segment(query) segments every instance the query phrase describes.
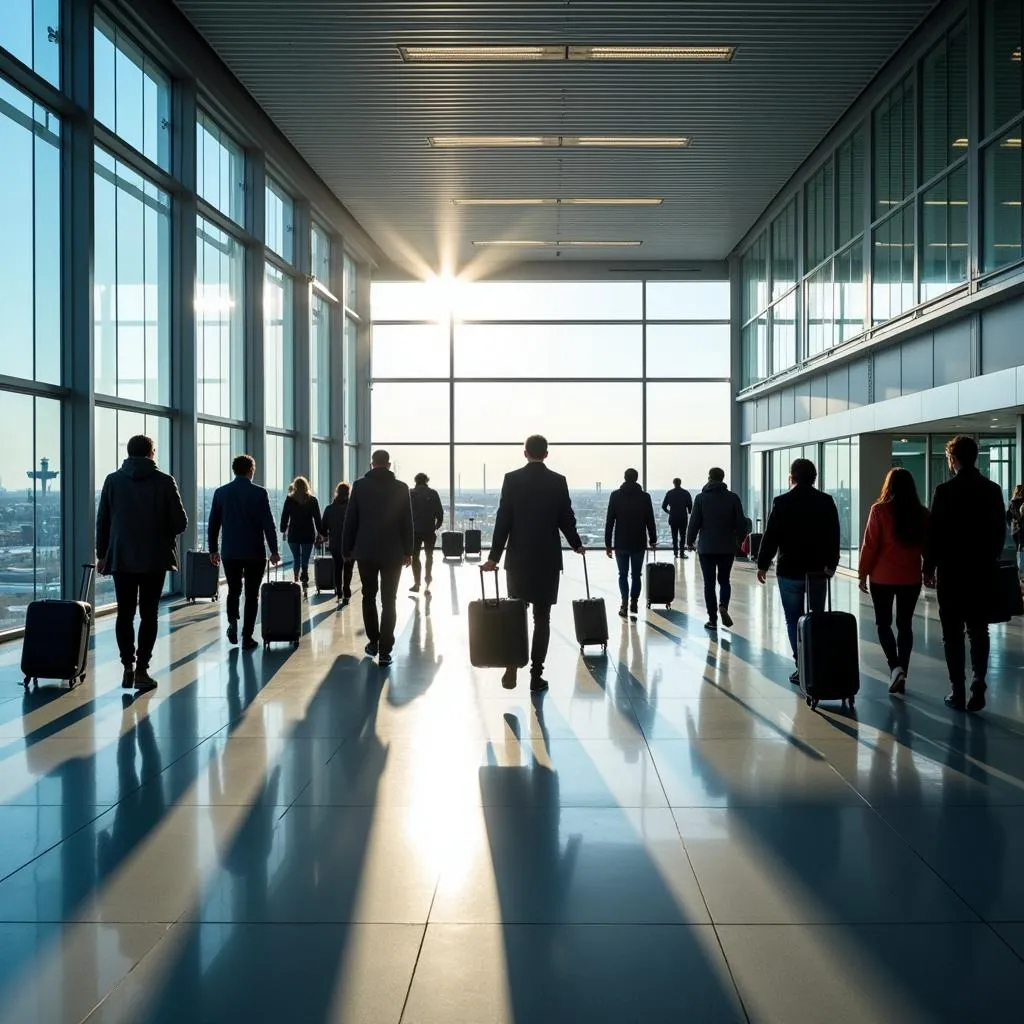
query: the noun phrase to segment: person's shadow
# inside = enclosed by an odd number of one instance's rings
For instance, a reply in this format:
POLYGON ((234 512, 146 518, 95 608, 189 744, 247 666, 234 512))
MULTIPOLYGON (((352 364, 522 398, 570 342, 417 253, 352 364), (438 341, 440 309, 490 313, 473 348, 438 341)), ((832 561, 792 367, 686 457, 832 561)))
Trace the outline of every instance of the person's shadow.
POLYGON ((416 603, 413 614, 412 629, 408 651, 408 660, 403 672, 391 680, 388 690, 388 703, 394 706, 403 706, 412 702, 427 692, 440 672, 443 665, 443 655, 437 654, 431 612, 431 596, 426 594, 416 603))

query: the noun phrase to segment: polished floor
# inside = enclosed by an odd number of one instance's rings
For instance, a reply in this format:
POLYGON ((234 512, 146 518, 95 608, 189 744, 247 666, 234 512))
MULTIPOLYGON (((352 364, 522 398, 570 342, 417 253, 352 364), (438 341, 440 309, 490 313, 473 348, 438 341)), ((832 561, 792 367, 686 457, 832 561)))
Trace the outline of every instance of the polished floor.
POLYGON ((746 565, 735 570, 734 630, 707 637, 693 560, 681 564, 674 608, 646 611, 636 625, 618 620, 611 565, 592 556, 591 575, 608 599, 612 636, 607 656, 578 657, 568 601, 582 591, 580 564, 572 555, 555 616, 547 696, 501 690, 498 673, 468 668, 465 606, 480 593, 475 566, 439 568, 432 600, 401 595, 396 661, 386 673, 363 658, 358 604, 337 613, 332 599, 311 596, 303 645, 244 655, 227 647, 220 603, 165 609, 154 667, 160 690, 134 700, 122 694, 110 618, 100 620, 88 682, 70 693, 54 685, 22 693, 16 644, 0 648, 0 1021, 25 1022, 475 1022, 1003 1022, 1024 1020, 1024 636, 1019 622, 996 630, 989 710, 973 719, 948 712, 933 596, 919 606, 917 647, 906 700, 888 698, 868 607, 849 580, 836 581, 836 603, 861 614, 863 689, 854 712, 807 708, 791 689, 780 605, 773 587, 759 588, 746 565))

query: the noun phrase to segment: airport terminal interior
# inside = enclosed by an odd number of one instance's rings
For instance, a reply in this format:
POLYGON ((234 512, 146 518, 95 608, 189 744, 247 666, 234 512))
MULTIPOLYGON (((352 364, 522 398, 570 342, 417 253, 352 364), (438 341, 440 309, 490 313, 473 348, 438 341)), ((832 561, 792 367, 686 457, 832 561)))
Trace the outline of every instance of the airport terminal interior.
POLYGON ((571 0, 0 0, 0 1021, 17 1024, 710 1022, 968 1024, 1024 1020, 1024 617, 993 625, 985 710, 952 711, 935 590, 922 593, 905 695, 893 695, 869 597, 857 590, 860 541, 888 470, 909 469, 923 502, 951 476, 945 442, 968 434, 1007 505, 1024 472, 1024 0, 571 0), (30 604, 79 598, 83 567, 96 562, 99 492, 137 434, 153 438, 157 465, 175 477, 189 521, 177 551, 206 557, 212 496, 247 452, 276 519, 297 475, 325 505, 384 448, 402 481, 424 472, 442 499, 445 532, 481 531, 482 553, 435 559, 428 593, 402 573, 393 664, 367 657, 358 571, 351 604, 309 586, 298 643, 242 650, 227 637, 225 587, 192 602, 185 571, 167 574, 148 693, 122 688, 112 577, 100 574, 83 595, 94 609, 84 680, 23 682, 22 655, 30 604), (812 460, 839 513, 840 551, 831 604, 857 617, 860 687, 855 706, 809 705, 797 686, 777 580, 740 555, 733 569, 732 627, 707 630, 699 559, 674 557, 662 500, 675 477, 695 496, 718 466, 759 534, 798 457, 812 460), (534 432, 549 439, 548 467, 565 476, 586 556, 566 550, 542 693, 470 664, 469 603, 479 600, 503 482, 534 432), (659 546, 647 558, 674 564, 674 599, 620 619, 617 571, 605 552, 605 510, 630 467, 653 497, 659 546), (606 601, 608 647, 578 645, 571 602, 588 594, 606 601))

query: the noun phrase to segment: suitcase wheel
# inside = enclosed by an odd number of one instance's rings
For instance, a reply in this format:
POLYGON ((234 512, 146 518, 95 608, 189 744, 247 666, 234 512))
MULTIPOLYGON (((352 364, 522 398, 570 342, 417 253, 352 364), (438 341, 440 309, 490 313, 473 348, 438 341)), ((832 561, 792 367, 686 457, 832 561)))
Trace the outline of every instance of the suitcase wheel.
POLYGON ((648 602, 647 605, 648 610, 650 610, 652 606, 650 602, 648 602))
POLYGON ((23 686, 27 689, 31 682, 31 677, 25 675, 23 682, 23 686))
POLYGON ((808 702, 813 712, 818 706, 818 700, 809 697, 808 702))

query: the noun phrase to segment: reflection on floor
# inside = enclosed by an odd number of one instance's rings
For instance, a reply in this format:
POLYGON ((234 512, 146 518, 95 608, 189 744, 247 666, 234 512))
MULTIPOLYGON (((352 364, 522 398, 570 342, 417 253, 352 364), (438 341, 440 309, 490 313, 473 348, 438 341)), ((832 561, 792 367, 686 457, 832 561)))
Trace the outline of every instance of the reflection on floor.
POLYGON ((468 669, 465 609, 480 590, 473 565, 440 569, 432 600, 402 598, 396 662, 386 674, 362 659, 358 604, 338 614, 332 599, 311 597, 303 645, 244 655, 226 646, 219 604, 167 610, 154 666, 160 690, 134 701, 121 693, 110 618, 101 621, 88 683, 70 693, 49 685, 21 696, 17 644, 0 649, 0 1018, 17 1022, 522 1022, 587 1021, 968 1022, 1020 1020, 1024 973, 1024 636, 1018 624, 996 630, 989 710, 975 719, 948 713, 934 598, 922 603, 907 699, 889 699, 866 602, 847 579, 836 583, 836 603, 860 611, 864 682, 855 713, 808 709, 791 690, 780 606, 773 588, 758 588, 748 566, 736 569, 735 630, 708 639, 693 560, 680 565, 675 607, 647 612, 635 626, 618 620, 611 567, 595 559, 591 574, 608 600, 613 635, 607 656, 578 657, 568 601, 582 589, 579 563, 572 560, 556 613, 547 696, 501 690, 497 673, 468 669))

